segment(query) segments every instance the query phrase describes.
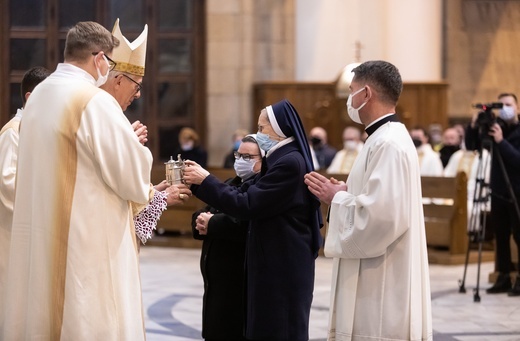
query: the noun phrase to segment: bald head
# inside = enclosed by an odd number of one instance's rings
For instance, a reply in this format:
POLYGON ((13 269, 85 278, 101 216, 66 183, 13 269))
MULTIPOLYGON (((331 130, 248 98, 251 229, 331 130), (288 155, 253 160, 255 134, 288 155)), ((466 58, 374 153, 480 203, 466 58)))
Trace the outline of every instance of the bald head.
POLYGON ((327 143, 327 132, 321 127, 315 127, 311 129, 310 134, 309 134, 311 139, 317 139, 321 140, 322 145, 323 144, 327 143))
POLYGON ((442 137, 442 141, 443 145, 448 146, 459 146, 461 142, 461 137, 457 129, 455 128, 447 128, 443 133, 442 137))

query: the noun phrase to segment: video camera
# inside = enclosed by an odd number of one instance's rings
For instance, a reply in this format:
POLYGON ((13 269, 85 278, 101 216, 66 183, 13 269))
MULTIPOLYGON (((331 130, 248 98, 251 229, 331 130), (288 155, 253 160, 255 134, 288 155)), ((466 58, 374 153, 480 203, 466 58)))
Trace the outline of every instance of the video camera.
POLYGON ((475 124, 481 131, 482 136, 487 136, 490 129, 493 124, 497 122, 496 118, 492 110, 495 109, 500 109, 504 106, 502 102, 494 102, 490 103, 484 104, 479 103, 472 106, 478 109, 482 109, 478 114, 475 124))

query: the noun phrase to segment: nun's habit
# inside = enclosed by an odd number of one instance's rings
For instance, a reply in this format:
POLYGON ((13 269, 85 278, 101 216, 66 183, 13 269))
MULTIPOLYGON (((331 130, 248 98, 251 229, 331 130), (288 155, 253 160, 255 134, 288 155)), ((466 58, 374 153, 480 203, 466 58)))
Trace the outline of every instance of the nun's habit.
POLYGON ((247 286, 246 295, 246 338, 253 340, 286 340, 291 341, 308 340, 309 315, 313 294, 315 262, 321 242, 320 229, 322 222, 319 206, 319 200, 309 192, 304 182, 304 175, 313 170, 311 155, 302 123, 295 109, 286 99, 266 108, 271 125, 279 135, 286 138, 271 149, 263 161, 261 173, 257 175, 251 184, 237 188, 221 182, 211 174, 198 186, 192 186, 193 193, 200 199, 225 213, 240 219, 250 220, 247 243, 246 260, 247 286))

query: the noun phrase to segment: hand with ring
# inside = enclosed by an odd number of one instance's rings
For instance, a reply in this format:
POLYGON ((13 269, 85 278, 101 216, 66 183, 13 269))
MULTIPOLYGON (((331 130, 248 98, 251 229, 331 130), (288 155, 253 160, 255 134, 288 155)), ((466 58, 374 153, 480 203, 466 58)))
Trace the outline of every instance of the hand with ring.
POLYGON ((167 194, 167 205, 169 206, 176 205, 180 205, 184 204, 185 201, 189 199, 189 198, 192 194, 190 190, 186 185, 182 184, 175 184, 173 185, 168 187, 165 191, 167 194))

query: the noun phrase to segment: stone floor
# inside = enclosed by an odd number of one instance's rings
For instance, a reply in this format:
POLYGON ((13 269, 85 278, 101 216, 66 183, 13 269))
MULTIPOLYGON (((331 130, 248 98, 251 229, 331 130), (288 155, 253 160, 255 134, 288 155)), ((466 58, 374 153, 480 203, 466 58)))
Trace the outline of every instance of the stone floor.
MULTIPOLYGON (((430 265, 431 282, 434 340, 445 341, 506 341, 520 340, 520 297, 509 297, 505 294, 495 295, 487 295, 484 289, 489 286, 487 282, 488 275, 493 269, 493 264, 488 262, 481 265, 480 280, 481 285, 480 302, 474 302, 474 290, 477 279, 477 264, 469 264, 466 278, 466 294, 459 293, 459 281, 463 275, 464 265, 448 266, 430 265)), ((200 250, 193 249, 146 246, 141 249, 141 272, 147 335, 148 341, 179 341, 200 340, 201 320, 202 280, 199 269, 199 260, 200 250)), ((310 321, 310 341, 326 340, 331 270, 331 260, 320 256, 317 260, 315 289, 310 321)))

